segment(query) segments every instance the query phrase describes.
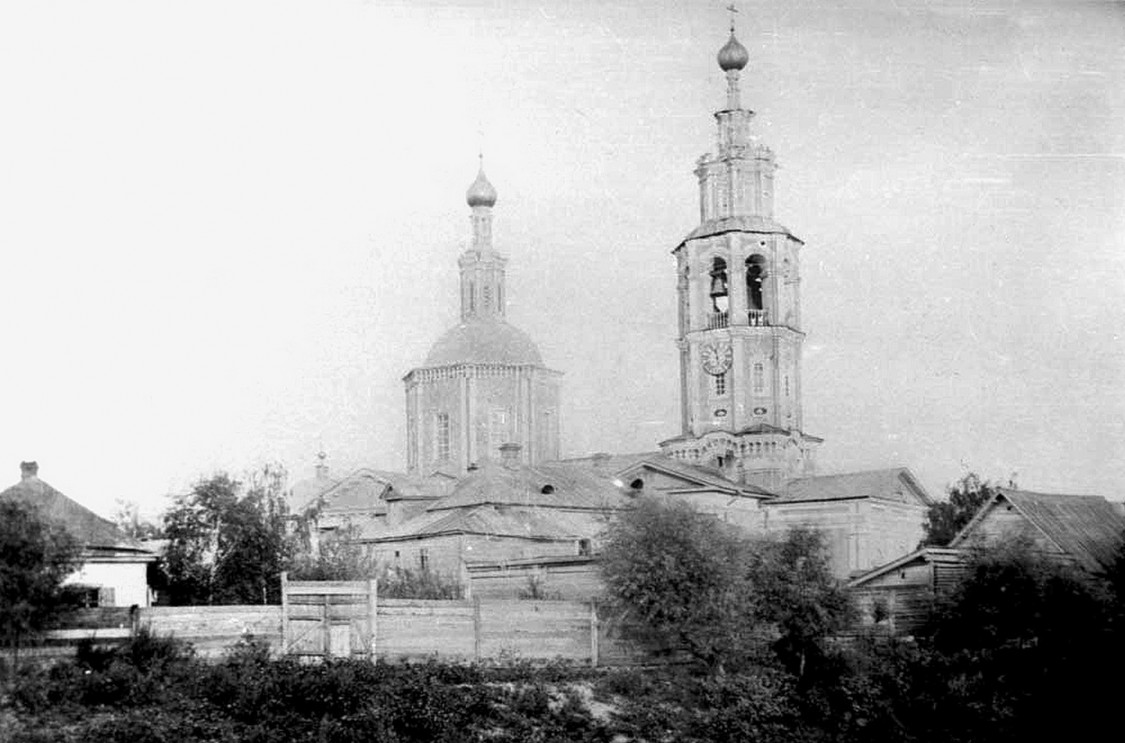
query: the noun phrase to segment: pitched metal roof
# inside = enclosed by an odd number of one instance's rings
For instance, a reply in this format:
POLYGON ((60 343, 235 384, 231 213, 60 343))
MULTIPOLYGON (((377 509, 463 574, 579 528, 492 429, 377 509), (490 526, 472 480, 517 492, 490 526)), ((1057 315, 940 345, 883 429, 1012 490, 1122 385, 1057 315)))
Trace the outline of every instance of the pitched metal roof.
POLYGON ((1073 558, 1087 570, 1098 572, 1107 568, 1113 563, 1117 550, 1125 537, 1125 517, 1119 508, 1100 496, 1051 494, 1001 488, 977 513, 950 543, 950 547, 957 547, 972 538, 978 525, 990 510, 1003 501, 1010 503, 1025 519, 1065 553, 1073 558))
POLYGON ((791 481, 780 498, 772 503, 780 504, 789 502, 843 500, 869 498, 897 502, 916 500, 927 506, 932 500, 924 488, 907 468, 884 469, 801 478, 791 481))
POLYGON ((529 466, 508 467, 488 460, 478 470, 468 473, 455 484, 451 493, 429 506, 427 511, 441 511, 483 504, 490 504, 562 509, 602 510, 628 507, 629 496, 613 482, 610 473, 602 475, 587 468, 558 462, 529 466))
POLYGON ((629 473, 639 466, 644 466, 665 472, 705 488, 716 489, 736 495, 756 497, 775 497, 775 493, 755 485, 735 483, 727 479, 718 469, 691 464, 665 455, 659 452, 645 452, 641 453, 620 455, 596 455, 589 457, 564 460, 560 464, 577 465, 621 477, 629 473))
POLYGON ((375 525, 361 527, 360 539, 364 541, 398 541, 452 534, 471 534, 553 541, 569 541, 592 536, 604 527, 604 520, 595 515, 554 510, 547 512, 537 507, 515 507, 503 505, 484 504, 470 507, 424 513, 391 529, 380 529, 375 525))
POLYGON ((857 588, 877 578, 913 563, 961 565, 966 562, 968 555, 964 550, 948 548, 924 547, 914 552, 876 567, 853 578, 847 582, 845 588, 857 588))
POLYGON ((35 505, 44 517, 62 526, 88 550, 110 550, 135 552, 143 556, 151 554, 138 543, 127 536, 112 522, 97 515, 35 476, 29 476, 0 493, 0 500, 21 500, 35 505))

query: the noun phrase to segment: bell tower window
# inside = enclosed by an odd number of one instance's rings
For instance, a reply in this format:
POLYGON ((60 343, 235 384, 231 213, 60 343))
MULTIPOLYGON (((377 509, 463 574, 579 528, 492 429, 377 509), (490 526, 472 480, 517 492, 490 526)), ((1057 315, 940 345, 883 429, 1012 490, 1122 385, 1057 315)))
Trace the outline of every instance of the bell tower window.
POLYGON ((723 258, 715 257, 712 261, 710 272, 711 280, 709 295, 712 301, 713 311, 717 313, 726 313, 729 307, 727 263, 723 258))
POLYGON ((753 254, 746 261, 747 308, 749 313, 749 325, 765 325, 765 308, 763 292, 763 285, 766 274, 766 259, 761 254, 753 254))

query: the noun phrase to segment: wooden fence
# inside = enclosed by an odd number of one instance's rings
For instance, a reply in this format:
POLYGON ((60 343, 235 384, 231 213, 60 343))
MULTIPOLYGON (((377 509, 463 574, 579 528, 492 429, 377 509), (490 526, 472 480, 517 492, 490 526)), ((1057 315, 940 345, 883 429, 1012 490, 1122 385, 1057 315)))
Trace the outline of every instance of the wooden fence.
POLYGON ((121 643, 141 627, 190 642, 201 657, 218 658, 247 635, 269 644, 275 653, 309 657, 361 657, 386 660, 436 659, 454 661, 474 661, 515 659, 548 660, 557 658, 596 665, 624 665, 649 660, 642 650, 624 639, 618 625, 601 617, 595 603, 578 601, 378 599, 373 582, 285 582, 282 606, 202 606, 91 610, 87 616, 73 620, 67 628, 50 633, 51 655, 73 654, 76 643, 86 638, 101 644, 121 643))

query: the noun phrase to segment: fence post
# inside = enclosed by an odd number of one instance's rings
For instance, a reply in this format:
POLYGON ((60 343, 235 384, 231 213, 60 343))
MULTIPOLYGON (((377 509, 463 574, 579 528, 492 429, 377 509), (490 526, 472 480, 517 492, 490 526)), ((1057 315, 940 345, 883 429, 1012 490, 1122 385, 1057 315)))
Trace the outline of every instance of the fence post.
POLYGON ((474 643, 474 659, 479 662, 481 658, 481 620, 480 601, 479 596, 473 596, 473 621, 474 643))
POLYGON ((288 643, 289 633, 289 606, 288 583, 288 575, 287 571, 283 571, 280 578, 281 584, 281 654, 287 654, 289 649, 288 643))
POLYGON ((590 606, 590 649, 591 665, 596 668, 599 663, 599 624, 597 612, 597 606, 595 601, 591 601, 590 606))
POLYGON ((376 651, 377 633, 377 581, 374 579, 369 579, 368 584, 368 605, 369 631, 369 658, 371 662, 375 662, 377 657, 376 651))

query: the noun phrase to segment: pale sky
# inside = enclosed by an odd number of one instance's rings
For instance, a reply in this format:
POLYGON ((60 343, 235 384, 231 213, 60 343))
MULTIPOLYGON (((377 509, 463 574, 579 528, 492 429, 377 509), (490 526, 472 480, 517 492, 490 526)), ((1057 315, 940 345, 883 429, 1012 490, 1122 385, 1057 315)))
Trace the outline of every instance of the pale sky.
MULTIPOLYGON (((548 365, 563 372, 563 454, 649 451, 679 431, 673 247, 699 222, 694 160, 713 147, 715 112, 726 90, 714 56, 727 37, 725 1, 478 2, 9 0, 0 5, 0 239, 5 352, 0 383, 0 488, 17 481, 20 460, 38 459, 42 478, 103 515, 124 498, 155 514, 168 496, 221 467, 237 473, 274 459, 307 478, 322 447, 336 475, 359 466, 405 468, 402 375, 422 362, 431 343, 457 320, 457 257, 470 235, 464 192, 475 175, 479 147, 498 195, 494 242, 508 258, 509 319, 537 340, 548 365)), ((821 472, 905 465, 936 495, 967 470, 1039 490, 1125 496, 1125 8, 1121 3, 906 0, 739 2, 738 34, 752 58, 743 76, 743 103, 757 111, 756 133, 778 153, 777 218, 803 240, 806 431, 827 439, 818 454, 821 472)))

